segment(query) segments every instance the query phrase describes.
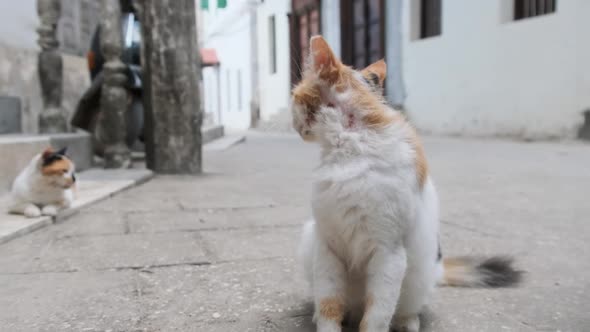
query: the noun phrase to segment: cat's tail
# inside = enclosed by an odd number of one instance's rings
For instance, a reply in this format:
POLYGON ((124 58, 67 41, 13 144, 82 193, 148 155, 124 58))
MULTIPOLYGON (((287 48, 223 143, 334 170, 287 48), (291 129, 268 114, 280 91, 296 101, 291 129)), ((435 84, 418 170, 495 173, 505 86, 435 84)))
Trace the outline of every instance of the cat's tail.
POLYGON ((524 272, 513 268, 513 258, 505 256, 495 256, 493 257, 456 257, 444 258, 442 263, 444 270, 442 279, 439 284, 443 286, 466 287, 488 287, 492 288, 516 286, 521 280, 524 272))

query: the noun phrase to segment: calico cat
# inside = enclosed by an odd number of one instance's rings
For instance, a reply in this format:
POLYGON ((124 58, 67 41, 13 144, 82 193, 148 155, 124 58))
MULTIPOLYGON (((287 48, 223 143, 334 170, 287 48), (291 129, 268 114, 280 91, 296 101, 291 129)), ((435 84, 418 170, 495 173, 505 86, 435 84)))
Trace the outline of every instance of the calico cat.
POLYGON ((340 332, 342 321, 347 316, 351 322, 360 322, 360 331, 385 332, 392 326, 397 331, 418 332, 420 327, 419 315, 437 284, 471 287, 480 286, 494 287, 514 285, 519 282, 522 273, 512 268, 512 259, 503 257, 479 258, 442 258, 439 240, 438 195, 429 173, 424 151, 416 132, 402 114, 387 106, 380 90, 386 75, 386 64, 382 59, 359 72, 341 64, 321 35, 310 40, 310 57, 301 81, 292 91, 293 126, 305 141, 317 142, 321 149, 320 165, 314 172, 312 195, 312 208, 314 219, 305 225, 301 247, 307 278, 311 286, 315 305, 314 319, 320 332, 340 332))
POLYGON ((60 209, 69 207, 74 199, 74 193, 76 181, 75 172, 75 165, 66 155, 66 148, 56 151, 51 148, 47 148, 43 153, 36 155, 17 177, 14 182, 11 193, 11 204, 9 209, 9 213, 22 214, 30 218, 38 217, 42 215, 51 216, 55 216, 60 209))

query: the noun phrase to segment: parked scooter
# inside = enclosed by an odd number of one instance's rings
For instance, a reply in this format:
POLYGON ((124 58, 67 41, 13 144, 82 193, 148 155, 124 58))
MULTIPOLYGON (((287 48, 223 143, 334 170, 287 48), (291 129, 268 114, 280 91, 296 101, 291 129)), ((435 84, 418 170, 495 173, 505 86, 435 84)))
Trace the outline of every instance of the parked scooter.
MULTIPOLYGON (((126 68, 127 82, 125 86, 128 92, 128 100, 126 116, 126 144, 131 148, 141 146, 143 141, 144 113, 142 100, 143 88, 141 60, 141 31, 140 23, 132 7, 124 6, 122 17, 122 26, 123 46, 121 60, 126 68)), ((104 80, 103 68, 104 64, 104 58, 101 51, 100 40, 100 27, 97 27, 92 39, 91 47, 87 54, 87 59, 92 83, 82 97, 78 104, 71 122, 72 126, 88 131, 92 134, 94 143, 94 153, 103 156, 104 148, 96 134, 96 128, 101 111, 100 103, 102 87, 104 80)))

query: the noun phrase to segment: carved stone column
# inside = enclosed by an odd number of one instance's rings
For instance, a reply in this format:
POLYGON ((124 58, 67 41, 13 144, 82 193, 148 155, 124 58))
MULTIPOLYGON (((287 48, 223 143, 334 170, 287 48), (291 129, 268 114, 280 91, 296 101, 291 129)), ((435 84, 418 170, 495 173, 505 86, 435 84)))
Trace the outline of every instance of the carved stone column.
POLYGON ((201 130, 202 117, 200 105, 198 82, 201 72, 196 31, 195 0, 143 0, 141 18, 143 25, 144 69, 146 117, 146 159, 148 168, 160 173, 183 174, 196 174, 201 172, 201 130))
POLYGON ((59 45, 56 34, 57 26, 59 20, 61 8, 60 0, 37 0, 37 9, 41 24, 37 31, 39 35, 38 43, 41 48, 38 58, 38 71, 44 107, 39 116, 39 131, 42 133, 53 133, 66 132, 68 128, 67 124, 67 120, 61 106, 63 89, 63 62, 62 57, 58 49, 59 45))
POLYGON ((121 9, 119 0, 102 0, 100 27, 100 38, 101 50, 105 59, 104 70, 104 82, 102 88, 100 104, 101 113, 95 133, 96 139, 104 145, 105 168, 128 168, 131 163, 130 152, 125 141, 126 131, 127 93, 125 86, 126 80, 125 67, 120 59, 122 47, 121 9))

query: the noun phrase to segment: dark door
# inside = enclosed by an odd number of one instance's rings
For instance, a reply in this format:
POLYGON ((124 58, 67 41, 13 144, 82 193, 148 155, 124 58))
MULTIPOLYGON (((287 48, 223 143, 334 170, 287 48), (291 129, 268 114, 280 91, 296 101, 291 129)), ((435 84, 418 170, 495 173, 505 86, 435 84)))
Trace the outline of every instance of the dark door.
POLYGON ((291 81, 295 85, 301 78, 301 70, 307 58, 309 50, 309 39, 314 35, 321 34, 321 19, 320 0, 292 0, 292 12, 289 16, 290 27, 291 81))
POLYGON ((349 0, 345 1, 341 1, 341 29, 342 61, 346 64, 354 66, 356 68, 362 68, 382 58, 385 56, 384 5, 384 0, 349 0))

